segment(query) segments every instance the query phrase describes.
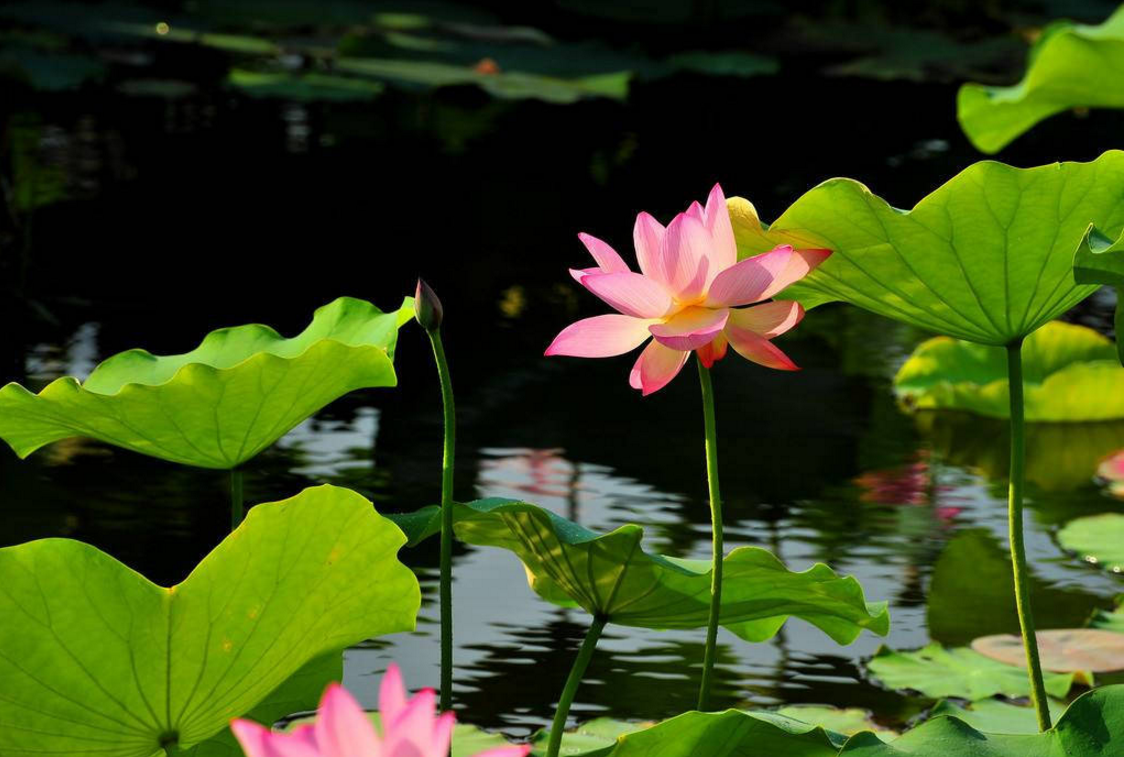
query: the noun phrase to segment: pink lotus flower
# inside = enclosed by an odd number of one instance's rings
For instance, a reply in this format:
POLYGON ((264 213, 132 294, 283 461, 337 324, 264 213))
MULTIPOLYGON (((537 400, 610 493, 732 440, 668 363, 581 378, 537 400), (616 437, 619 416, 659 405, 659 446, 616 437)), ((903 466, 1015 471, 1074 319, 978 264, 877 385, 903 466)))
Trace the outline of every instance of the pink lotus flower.
MULTIPOLYGON (((408 700, 398 667, 392 664, 381 682, 380 693, 381 735, 355 699, 339 684, 331 684, 323 695, 315 724, 298 726, 289 733, 277 732, 251 721, 235 720, 230 727, 248 757, 447 757, 455 723, 455 713, 449 712, 436 716, 435 692, 427 688, 408 700)), ((524 757, 531 747, 511 745, 478 752, 474 757, 524 757)))
POLYGON ((797 370, 797 366, 769 340, 793 328, 805 314, 799 302, 782 301, 764 302, 814 269, 832 253, 826 249, 796 249, 786 245, 738 262, 734 235, 723 191, 715 184, 704 208, 696 202, 664 228, 649 213, 639 213, 634 228, 634 241, 640 273, 632 272, 613 247, 585 233, 579 235, 598 267, 570 271, 575 279, 618 312, 585 319, 568 326, 555 339, 544 354, 583 357, 612 357, 631 351, 653 337, 631 370, 630 385, 648 395, 662 388, 679 373, 692 350, 707 368, 726 355, 728 346, 750 361, 779 370, 797 370))

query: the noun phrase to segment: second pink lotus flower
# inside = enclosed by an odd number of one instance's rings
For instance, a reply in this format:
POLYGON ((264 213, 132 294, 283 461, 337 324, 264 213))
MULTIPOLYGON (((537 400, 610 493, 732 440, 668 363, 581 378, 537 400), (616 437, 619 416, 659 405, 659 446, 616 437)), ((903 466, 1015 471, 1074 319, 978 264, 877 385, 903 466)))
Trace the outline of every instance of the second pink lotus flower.
POLYGON ((709 196, 705 208, 695 201, 686 212, 676 216, 666 228, 644 211, 637 216, 634 231, 634 242, 640 273, 633 272, 613 247, 587 234, 579 235, 598 267, 570 271, 577 281, 615 309, 618 313, 591 317, 571 324, 556 337, 545 354, 581 357, 612 357, 631 351, 651 339, 631 370, 630 385, 648 395, 664 387, 678 374, 693 350, 707 368, 725 355, 729 346, 749 361, 780 370, 797 370, 795 363, 769 340, 796 326, 805 314, 798 302, 781 301, 765 302, 821 264, 832 252, 824 249, 796 249, 786 245, 738 262, 734 234, 722 189, 716 184, 709 196))
MULTIPOLYGON (((408 699, 398 667, 392 663, 382 681, 379 696, 381 734, 354 698, 338 684, 330 685, 323 696, 315 723, 296 726, 290 733, 278 732, 248 720, 234 720, 231 729, 248 757, 448 757, 456 717, 451 711, 437 716, 435 691, 426 689, 408 699)), ((509 745, 477 752, 473 757, 525 757, 531 749, 526 745, 509 745)))

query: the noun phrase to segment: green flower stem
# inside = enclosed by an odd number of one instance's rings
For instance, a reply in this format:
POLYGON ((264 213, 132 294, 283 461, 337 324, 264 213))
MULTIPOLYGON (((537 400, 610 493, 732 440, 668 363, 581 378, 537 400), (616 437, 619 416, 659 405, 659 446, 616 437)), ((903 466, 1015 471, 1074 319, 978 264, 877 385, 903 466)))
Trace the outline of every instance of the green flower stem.
POLYGON ((1019 339, 1007 346, 1010 407, 1010 430, 1009 535, 1014 581, 1016 605, 1026 657, 1031 686, 1031 697, 1035 707, 1040 730, 1045 731, 1052 727, 1040 661, 1027 579, 1027 565, 1023 533, 1023 493, 1025 478, 1025 436, 1021 348, 1023 340, 1019 339))
POLYGON ((430 338, 440 379, 444 417, 444 444, 442 476, 440 563, 440 625, 441 629, 440 692, 440 710, 445 711, 451 710, 453 639, 451 570, 453 537, 453 496, 456 426, 454 397, 448 365, 439 328, 427 332, 430 338))
POLYGON ((607 622, 607 617, 595 616, 574 662, 562 693, 551 727, 546 757, 558 757, 569 712, 579 686, 594 652, 598 641, 607 622))
POLYGON ((242 470, 234 467, 231 471, 231 529, 232 531, 240 525, 244 517, 243 474, 242 470))
POLYGON ((712 526, 712 562, 711 601, 709 613, 702 676, 698 699, 698 710, 705 711, 709 706, 711 687, 716 655, 717 632, 721 607, 723 555, 723 525, 717 461, 717 443, 714 399, 710 372, 696 356, 701 384, 705 431, 705 444, 712 526))

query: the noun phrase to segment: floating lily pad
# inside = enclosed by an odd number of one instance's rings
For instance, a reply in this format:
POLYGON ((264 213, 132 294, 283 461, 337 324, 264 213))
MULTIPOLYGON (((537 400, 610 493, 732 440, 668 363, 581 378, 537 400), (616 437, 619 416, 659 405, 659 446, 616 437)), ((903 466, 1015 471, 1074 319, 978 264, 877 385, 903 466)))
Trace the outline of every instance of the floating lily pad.
POLYGON ((623 100, 627 95, 630 73, 626 71, 571 78, 554 77, 529 73, 485 70, 480 67, 461 66, 432 61, 364 58, 341 58, 334 63, 337 71, 404 83, 432 87, 459 85, 475 85, 496 97, 510 99, 532 98, 554 103, 566 104, 589 98, 604 97, 623 100))
POLYGON ((229 84, 254 97, 271 98, 314 102, 319 101, 367 101, 381 94, 386 87, 382 83, 358 78, 316 73, 304 73, 300 74, 261 72, 243 69, 232 69, 227 78, 229 84))
POLYGON ((910 211, 897 210, 852 179, 831 179, 803 195, 766 231, 747 202, 734 197, 730 203, 741 258, 793 239, 801 246, 827 247, 835 252, 824 264, 777 297, 800 300, 806 308, 832 301, 844 301, 930 331, 983 344, 1004 346, 1033 332, 1092 293, 1096 287, 1073 283, 1072 256, 1091 222, 1113 237, 1124 228, 1124 151, 1109 151, 1090 163, 1060 163, 1023 170, 992 162, 975 163, 923 199, 910 211))
POLYGON ((897 736, 897 732, 883 727, 875 722, 870 711, 859 708, 842 708, 824 705, 800 704, 783 707, 776 711, 780 714, 811 725, 819 726, 829 731, 848 736, 864 731, 871 731, 885 742, 897 736))
MULTIPOLYGON (((457 537, 468 544, 503 548, 517 555, 526 568, 530 585, 541 597, 561 606, 576 606, 619 625, 661 629, 695 629, 707 625, 710 599, 710 561, 671 558, 649 553, 640 548, 644 529, 631 523, 603 536, 535 505, 512 500, 490 499, 454 506, 454 526, 457 537)), ((813 624, 838 643, 851 644, 864 629, 882 636, 889 632, 889 617, 884 603, 866 603, 861 585, 852 577, 841 577, 821 563, 799 573, 788 570, 776 557, 764 549, 745 547, 732 551, 724 560, 721 624, 744 640, 758 642, 772 638, 791 615, 813 624)), ((411 546, 440 531, 440 507, 429 507, 412 514, 391 517, 405 530, 411 546)))
POLYGON ((1086 693, 1072 703, 1053 728, 1043 733, 1032 735, 984 733, 956 717, 936 717, 911 730, 888 744, 882 742, 872 734, 860 734, 850 739, 840 753, 840 757, 1005 757, 1110 757, 1124 753, 1124 685, 1102 687, 1086 693))
POLYGON ((259 506, 176 587, 160 588, 92 546, 65 539, 47 539, 0 550, 0 651, 0 681, 0 754, 16 757, 50 754, 151 757, 166 745, 187 749, 222 732, 232 718, 247 714, 310 661, 374 636, 413 629, 420 598, 417 579, 395 556, 405 540, 400 530, 373 510, 370 501, 349 490, 323 485, 281 502, 259 506))
MULTIPOLYGON (((599 753, 611 749, 616 743, 620 736, 650 727, 655 724, 627 722, 611 718, 596 718, 565 732, 560 749, 560 755, 587 755, 599 753)), ((550 732, 545 729, 535 734, 531 740, 533 757, 540 757, 546 753, 550 732)))
MULTIPOLYGON (((929 714, 930 719, 947 715, 954 716, 976 729, 987 733, 1008 734, 1037 734, 1039 730, 1036 711, 1033 706, 995 698, 990 698, 961 705, 951 701, 942 701, 933 707, 929 714)), ((1046 698, 1052 722, 1057 722, 1067 707, 1064 703, 1054 699, 1046 698)))
POLYGON ((1079 555, 1085 560, 1117 573, 1124 571, 1124 515, 1115 513, 1107 513, 1098 515, 1079 518, 1068 523, 1058 533, 1058 540, 1062 547, 1079 555))
POLYGON ((55 380, 37 395, 14 383, 0 389, 0 435, 23 459, 46 444, 72 437, 86 437, 170 461, 207 468, 230 469, 247 461, 330 402, 356 389, 396 385, 392 359, 399 327, 412 317, 412 301, 407 300, 398 311, 384 313, 363 300, 341 298, 317 310, 311 324, 298 336, 287 340, 266 326, 250 325, 213 331, 194 352, 173 356, 154 356, 144 350, 125 351, 101 363, 82 384, 72 376, 55 380))
MULTIPOLYGON (((1124 669, 1124 635, 1106 629, 1056 629, 1037 631, 1037 641, 1043 670, 1056 672, 1110 672, 1124 669)), ((978 638, 972 642, 971 648, 982 655, 1007 664, 1025 668, 1025 654, 1021 637, 1009 634, 1001 634, 978 638)))
MULTIPOLYGON (((868 670, 873 678, 890 688, 914 690, 933 698, 956 697, 971 700, 978 700, 1000 694, 1009 697, 1030 696, 1030 686, 1025 668, 1020 668, 990 659, 968 648, 945 648, 936 642, 918 650, 899 652, 883 647, 868 664, 868 670)), ((1055 697, 1064 697, 1072 686, 1075 676, 1071 673, 1052 673, 1045 676, 1046 692, 1055 697)))
POLYGON ((1093 26, 1063 21, 1052 24, 1043 31, 1029 53, 1027 70, 1022 80, 1014 86, 993 87, 970 83, 961 87, 958 97, 958 118, 965 133, 976 147, 986 153, 995 153, 1045 118, 1076 107, 1124 107, 1124 89, 1119 85, 1124 73, 1124 9, 1120 9, 1101 25, 1093 26))
MULTIPOLYGON (((1124 418, 1124 368, 1118 363, 1114 343, 1092 329, 1053 320, 1025 339, 1023 355, 1025 418, 1031 422, 1067 422, 1100 421, 1124 418)), ((905 406, 914 409, 942 409, 961 410, 997 418, 1009 417, 1009 402, 1006 349, 945 337, 936 337, 921 344, 899 370, 894 380, 894 390, 905 406)))

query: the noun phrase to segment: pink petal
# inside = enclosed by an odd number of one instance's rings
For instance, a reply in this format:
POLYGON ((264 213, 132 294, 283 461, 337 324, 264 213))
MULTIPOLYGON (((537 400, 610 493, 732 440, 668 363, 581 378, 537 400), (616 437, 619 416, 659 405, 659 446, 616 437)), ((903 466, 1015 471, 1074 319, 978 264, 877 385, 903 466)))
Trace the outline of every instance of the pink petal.
POLYGON ((657 321, 650 319, 639 319, 617 314, 609 314, 580 320, 565 328, 554 340, 544 354, 548 356, 559 355, 590 358, 611 357, 626 353, 639 346, 650 337, 649 327, 657 321))
POLYGON ((586 233, 579 233, 578 236, 599 266, 602 273, 628 272, 630 269, 617 252, 609 245, 603 241, 586 233))
POLYGON ((736 244, 725 196, 719 184, 715 184, 708 196, 705 213, 706 219, 705 224, 711 235, 712 242, 711 261, 711 278, 737 263, 736 244))
POLYGON ((279 733, 252 721, 239 719, 232 722, 230 727, 233 734, 248 757, 330 757, 329 753, 321 753, 316 746, 312 726, 301 726, 288 733, 279 733))
POLYGON ((634 227, 634 243, 639 267, 642 274, 653 279, 662 284, 666 284, 660 263, 663 241, 666 233, 664 227, 654 218, 646 212, 640 212, 637 217, 634 227))
POLYGON ((727 309, 712 309, 697 307, 691 307, 685 309, 664 323, 658 323, 651 326, 649 330, 658 342, 674 350, 689 351, 702 347, 711 342, 725 327, 730 314, 727 309))
MULTIPOLYGON (((351 755, 377 755, 380 749, 380 741, 369 717, 352 696, 340 684, 330 684, 322 697, 315 726, 316 743, 321 753, 327 757, 347 757, 351 755)), ((383 697, 380 691, 380 704, 383 697)), ((386 677, 382 683, 386 686, 386 677)), ((387 717, 384 711, 382 717, 387 717)))
POLYGON ((645 397, 667 385, 678 373, 686 362, 689 352, 672 350, 653 340, 641 354, 634 366, 630 375, 630 384, 633 388, 641 390, 645 397))
POLYGON ((623 273, 592 274, 582 277, 580 283, 612 307, 625 315, 641 318, 657 318, 667 313, 672 307, 672 298, 661 285, 652 279, 636 273, 627 272, 623 273))
POLYGON ((705 226, 706 224, 706 216, 703 207, 696 201, 691 203, 691 204, 686 212, 686 215, 693 217, 705 226))
POLYGON ((713 307, 725 306, 734 307, 755 303, 769 298, 803 277, 826 259, 832 251, 813 249, 794 250, 790 245, 783 245, 763 254, 741 261, 718 274, 710 286, 706 305, 713 307))
POLYGON ((730 344, 742 357, 766 367, 782 370, 794 371, 799 369, 791 359, 769 341, 751 330, 740 328, 731 320, 727 325, 725 334, 730 344))
POLYGON ((748 330, 769 339, 783 334, 798 324, 804 316, 804 308, 796 301, 773 301, 742 309, 730 310, 730 321, 738 328, 748 330))
POLYGON ((379 700, 379 711, 384 724, 388 719, 393 720, 404 710, 407 704, 407 694, 399 667, 392 662, 388 667, 380 683, 379 700))
POLYGON ((599 268, 589 268, 585 269, 569 269, 570 274, 574 280, 580 283, 584 277, 588 275, 602 273, 603 271, 599 268))
POLYGON ((701 297, 706 284, 709 265, 710 236, 702 222, 688 214, 679 214, 669 224, 664 237, 660 261, 668 288, 678 300, 691 301, 701 297))
POLYGON ((724 334, 718 334, 712 342, 696 350, 696 355, 706 368, 711 368, 719 360, 723 359, 727 353, 728 341, 724 334))
MULTIPOLYGON (((427 745, 431 744, 437 727, 436 710, 436 694, 433 689, 423 689, 413 696, 402 711, 391 721, 383 717, 384 741, 384 752, 389 755, 394 755, 400 751, 403 755, 410 754, 412 750, 404 749, 405 745, 410 745, 416 748, 417 757, 431 757, 427 752, 427 745)), ((341 755, 341 757, 352 757, 352 755, 341 755)), ((443 757, 439 754, 432 757, 443 757)))
POLYGON ((432 736, 431 746, 434 754, 443 757, 449 753, 454 728, 456 721, 455 713, 451 712, 442 713, 438 718, 432 736))

